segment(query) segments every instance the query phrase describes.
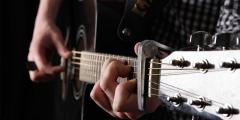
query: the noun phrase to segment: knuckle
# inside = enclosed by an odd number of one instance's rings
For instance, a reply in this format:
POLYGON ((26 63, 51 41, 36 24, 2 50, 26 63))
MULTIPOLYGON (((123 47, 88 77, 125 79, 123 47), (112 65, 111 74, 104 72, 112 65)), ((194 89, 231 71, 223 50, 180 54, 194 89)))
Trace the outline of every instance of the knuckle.
POLYGON ((122 108, 121 109, 121 105, 117 102, 113 102, 113 103, 112 107, 113 111, 120 112, 122 108))
POLYGON ((90 96, 93 100, 97 100, 98 96, 97 98, 98 95, 95 90, 92 90, 90 94, 90 96))
POLYGON ((102 79, 99 81, 101 81, 100 83, 100 87, 105 93, 108 89, 108 84, 107 79, 102 79))
POLYGON ((105 61, 102 68, 104 69, 111 64, 113 64, 111 63, 117 60, 113 58, 110 58, 106 60, 105 61))
MULTIPOLYGON (((124 103, 126 103, 121 99, 117 99, 119 100, 114 100, 113 102, 113 106, 112 106, 114 111, 121 112, 119 111, 123 111, 124 107, 124 103)), ((120 84, 119 84, 116 89, 115 94, 118 96, 124 96, 124 91, 126 90, 124 85, 120 84)))
POLYGON ((105 63, 112 63, 110 62, 114 61, 116 60, 114 58, 110 58, 106 60, 105 63))

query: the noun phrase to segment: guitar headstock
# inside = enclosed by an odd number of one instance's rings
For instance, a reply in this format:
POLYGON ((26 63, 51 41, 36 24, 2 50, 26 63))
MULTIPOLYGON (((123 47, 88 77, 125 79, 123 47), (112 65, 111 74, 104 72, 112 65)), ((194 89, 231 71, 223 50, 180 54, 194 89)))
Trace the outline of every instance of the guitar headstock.
POLYGON ((224 51, 178 51, 174 52, 165 58, 161 60, 160 74, 158 79, 159 81, 158 91, 158 95, 164 99, 166 103, 173 103, 177 105, 177 109, 181 109, 181 107, 186 106, 190 107, 192 111, 186 111, 194 115, 201 116, 202 113, 206 112, 210 115, 217 116, 222 119, 228 119, 235 120, 240 119, 239 111, 240 109, 240 83, 239 79, 240 75, 240 50, 226 50, 224 51), (182 99, 187 99, 184 101, 178 101, 182 99))
POLYGON ((195 51, 177 51, 173 52, 163 59, 160 58, 159 52, 162 46, 158 46, 158 43, 152 42, 150 46, 143 42, 141 47, 139 48, 138 59, 138 73, 137 77, 138 83, 138 102, 140 111, 144 109, 145 99, 148 97, 158 97, 171 109, 175 109, 192 115, 193 116, 201 116, 208 119, 220 120, 225 119, 236 120, 240 120, 240 96, 238 95, 240 92, 240 83, 239 79, 240 75, 240 50, 236 50, 239 48, 239 39, 228 34, 222 34, 211 37, 200 32, 200 39, 206 39, 204 43, 197 40, 199 36, 198 36, 191 40, 196 44, 195 51), (230 42, 222 41, 222 37, 231 38, 230 42), (202 51, 207 50, 209 51, 202 51))

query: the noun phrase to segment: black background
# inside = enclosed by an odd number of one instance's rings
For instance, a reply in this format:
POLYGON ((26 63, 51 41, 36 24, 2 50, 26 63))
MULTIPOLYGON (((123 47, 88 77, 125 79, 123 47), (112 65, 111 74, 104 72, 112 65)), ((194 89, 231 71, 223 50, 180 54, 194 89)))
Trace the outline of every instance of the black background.
MULTIPOLYGON (((58 108, 56 100, 56 81, 44 83, 33 83, 29 78, 28 71, 26 68, 26 64, 29 45, 31 41, 35 18, 39 2, 38 0, 1 0, 0 3, 0 71, 0 120, 52 120, 56 118, 56 112, 58 108)), ((102 7, 102 12, 99 13, 98 32, 97 44, 103 44, 96 49, 101 52, 105 52, 117 54, 131 55, 133 52, 132 46, 118 39, 117 35, 116 35, 118 23, 121 17, 121 13, 123 10, 123 4, 109 3, 107 7, 102 7), (115 13, 119 13, 114 17, 112 17, 115 13), (105 15, 105 12, 110 13, 105 15)), ((95 118, 94 114, 91 113, 96 111, 94 111, 88 110, 90 111, 89 115, 95 118)))
POLYGON ((17 120, 21 119, 25 120, 52 119, 54 114, 53 113, 54 98, 50 96, 54 95, 53 88, 53 82, 47 83, 36 84, 31 82, 29 78, 28 73, 26 66, 27 57, 29 44, 31 40, 33 27, 38 5, 38 0, 6 0, 1 2, 1 23, 0 21, 1 26, 0 37, 1 44, 0 69, 1 67, 0 86, 1 90, 0 91, 0 106, 1 110, 0 119, 3 120, 17 120))

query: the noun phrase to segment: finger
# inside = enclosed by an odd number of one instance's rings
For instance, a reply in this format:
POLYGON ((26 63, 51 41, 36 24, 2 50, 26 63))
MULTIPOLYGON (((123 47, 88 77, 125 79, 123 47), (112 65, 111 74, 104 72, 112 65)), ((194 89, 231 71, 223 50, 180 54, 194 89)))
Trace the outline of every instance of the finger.
POLYGON ((52 36, 53 42, 56 48, 59 55, 64 58, 70 58, 72 55, 71 51, 70 51, 65 47, 64 42, 63 36, 61 34, 59 30, 57 30, 57 32, 52 34, 52 36))
POLYGON ((113 104, 113 109, 119 112, 127 112, 138 111, 137 97, 136 93, 137 85, 136 79, 132 79, 134 80, 128 80, 130 81, 123 82, 118 85, 116 89, 114 98, 118 98, 119 99, 114 99, 113 104), (130 106, 132 107, 129 107, 130 106))
POLYGON ((145 112, 139 111, 138 108, 137 99, 136 90, 137 86, 136 88, 137 83, 135 78, 134 80, 130 80, 119 84, 116 89, 115 94, 115 98, 118 97, 118 99, 114 99, 113 105, 113 109, 119 112, 125 112, 125 115, 130 119, 137 119, 141 117, 141 116, 145 114, 145 112))
POLYGON ((96 82, 90 94, 91 97, 96 104, 105 111, 114 117, 118 117, 122 119, 126 119, 127 117, 124 113, 113 111, 112 108, 111 104, 108 98, 104 92, 102 90, 99 83, 100 83, 98 80, 97 84, 96 82))
POLYGON ((91 97, 95 103, 99 106, 105 111, 111 115, 115 117, 117 116, 112 112, 112 108, 109 100, 105 94, 100 87, 99 81, 97 81, 94 86, 90 94, 91 97))
POLYGON ((32 52, 32 54, 35 54, 33 60, 35 63, 38 69, 38 71, 39 71, 41 72, 36 75, 40 75, 47 74, 53 75, 57 74, 63 71, 64 71, 64 67, 62 66, 53 66, 49 63, 44 55, 45 55, 45 51, 40 49, 41 48, 37 48, 36 51, 32 52))
POLYGON ((33 70, 29 70, 29 74, 30 78, 33 82, 39 82, 41 78, 42 80, 43 78, 41 77, 45 75, 45 73, 44 72, 40 72, 37 67, 34 61, 34 58, 33 53, 30 49, 28 56, 28 61, 32 62, 32 65, 33 63, 35 67, 34 68, 36 67, 37 68, 33 70))
POLYGON ((33 82, 39 82, 42 81, 40 82, 52 80, 53 78, 53 76, 48 74, 46 74, 37 70, 33 71, 29 71, 29 73, 30 77, 33 82))
POLYGON ((137 120, 138 119, 145 114, 147 114, 145 112, 137 111, 135 112, 125 112, 125 114, 129 119, 133 120, 137 120))
POLYGON ((120 61, 115 60, 111 60, 107 65, 105 68, 105 70, 103 70, 102 75, 100 79, 100 86, 101 88, 106 94, 112 103, 115 92, 116 86, 118 85, 117 81, 116 81, 119 76, 122 77, 126 77, 130 73, 131 69, 132 68, 126 65, 124 65, 124 63, 120 61))
POLYGON ((140 42, 139 42, 137 43, 136 43, 134 47, 134 51, 136 55, 138 54, 138 50, 140 46, 140 42))

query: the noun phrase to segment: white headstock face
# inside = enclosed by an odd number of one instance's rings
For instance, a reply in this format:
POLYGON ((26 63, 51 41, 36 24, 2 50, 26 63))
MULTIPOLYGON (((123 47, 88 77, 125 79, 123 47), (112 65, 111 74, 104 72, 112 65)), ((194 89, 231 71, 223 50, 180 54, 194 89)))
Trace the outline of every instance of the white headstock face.
POLYGON ((240 50, 228 50, 224 51, 178 51, 174 52, 165 58, 161 62, 160 81, 160 85, 158 89, 160 89, 159 94, 165 96, 166 100, 174 102, 169 98, 173 98, 177 93, 180 97, 188 99, 182 103, 178 104, 176 108, 183 109, 187 106, 191 108, 190 112, 195 115, 200 115, 206 112, 205 116, 214 115, 216 116, 209 118, 218 119, 240 120, 240 116, 239 112, 240 108, 240 50))

